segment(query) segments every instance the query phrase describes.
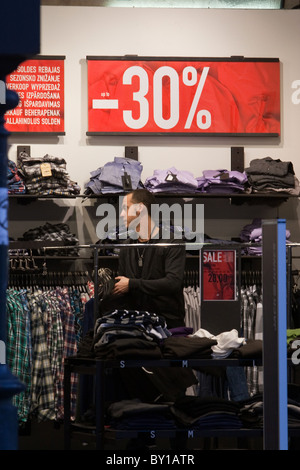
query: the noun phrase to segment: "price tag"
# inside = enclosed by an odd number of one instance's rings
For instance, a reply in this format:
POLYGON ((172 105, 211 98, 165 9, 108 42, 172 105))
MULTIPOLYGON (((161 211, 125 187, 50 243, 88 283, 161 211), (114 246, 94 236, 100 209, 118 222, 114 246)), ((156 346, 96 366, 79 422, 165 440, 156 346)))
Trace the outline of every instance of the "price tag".
POLYGON ((122 177, 122 182, 124 191, 125 190, 132 190, 132 187, 131 176, 127 174, 127 172, 126 171, 122 177))
POLYGON ((41 171, 43 177, 48 177, 52 176, 51 166, 50 163, 44 163, 40 165, 41 171))

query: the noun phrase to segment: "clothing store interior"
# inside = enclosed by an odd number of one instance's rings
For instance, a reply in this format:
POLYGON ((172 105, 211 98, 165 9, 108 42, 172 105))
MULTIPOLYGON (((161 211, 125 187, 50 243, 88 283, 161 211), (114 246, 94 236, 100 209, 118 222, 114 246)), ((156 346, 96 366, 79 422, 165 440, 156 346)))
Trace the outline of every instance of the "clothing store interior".
POLYGON ((1 1, 0 12, 5 24, 0 32, 0 270, 0 449, 25 451, 100 450, 114 455, 163 452, 195 455, 203 450, 300 450, 300 184, 300 118, 300 0, 237 1, 33 0, 1 1))

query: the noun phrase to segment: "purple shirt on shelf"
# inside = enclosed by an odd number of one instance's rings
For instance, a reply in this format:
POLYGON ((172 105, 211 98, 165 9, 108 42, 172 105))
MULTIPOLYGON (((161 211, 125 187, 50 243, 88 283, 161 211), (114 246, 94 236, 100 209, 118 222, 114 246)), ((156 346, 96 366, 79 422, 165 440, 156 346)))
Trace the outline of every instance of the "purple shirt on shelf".
POLYGON ((223 169, 221 170, 203 170, 202 176, 197 178, 198 184, 198 190, 204 193, 231 193, 242 192, 246 191, 248 179, 246 174, 236 171, 230 171, 223 169))
POLYGON ((198 183, 196 178, 190 172, 182 170, 178 170, 174 167, 173 167, 163 170, 156 169, 151 177, 148 177, 145 182, 145 188, 152 192, 196 192, 198 188, 198 183))

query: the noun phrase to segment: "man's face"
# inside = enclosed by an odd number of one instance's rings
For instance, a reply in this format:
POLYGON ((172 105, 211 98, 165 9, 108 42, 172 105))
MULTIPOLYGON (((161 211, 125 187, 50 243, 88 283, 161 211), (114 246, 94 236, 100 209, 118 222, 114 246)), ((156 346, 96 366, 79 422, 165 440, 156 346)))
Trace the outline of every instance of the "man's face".
POLYGON ((137 212, 138 208, 138 204, 132 202, 132 195, 130 194, 123 198, 122 207, 121 213, 120 216, 123 221, 124 225, 128 228, 132 221, 136 219, 138 215, 137 212))

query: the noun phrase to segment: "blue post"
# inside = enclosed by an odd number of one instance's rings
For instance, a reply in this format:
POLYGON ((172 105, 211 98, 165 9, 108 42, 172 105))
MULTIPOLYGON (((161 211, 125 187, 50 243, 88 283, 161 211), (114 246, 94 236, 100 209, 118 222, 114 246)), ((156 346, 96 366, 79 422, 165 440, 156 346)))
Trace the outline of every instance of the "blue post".
POLYGON ((21 62, 39 53, 40 49, 40 0, 1 0, 0 11, 1 24, 0 33, 0 450, 16 450, 18 446, 18 421, 17 410, 12 403, 13 396, 24 390, 24 386, 11 372, 6 363, 7 322, 6 311, 6 294, 8 274, 8 226, 7 222, 8 206, 7 181, 7 139, 8 133, 5 127, 4 115, 8 109, 14 108, 18 103, 18 95, 5 87, 6 76, 17 68, 21 62))
POLYGON ((12 403, 12 397, 16 394, 24 390, 24 386, 10 371, 6 363, 7 318, 6 317, 6 298, 8 263, 8 227, 7 220, 8 202, 7 179, 7 138, 8 132, 4 126, 4 115, 7 110, 15 107, 18 103, 18 96, 15 92, 7 91, 4 98, 3 94, 0 103, 0 450, 13 450, 17 449, 18 443, 18 423, 17 410, 12 403))
POLYGON ((279 219, 277 220, 267 220, 263 221, 263 321, 263 358, 264 380, 263 386, 264 400, 264 450, 288 450, 288 421, 287 398, 287 344, 286 340, 287 318, 286 277, 286 225, 285 220, 279 219))
POLYGON ((286 266, 287 262, 286 257, 286 221, 282 219, 278 219, 277 231, 278 243, 277 251, 278 265, 277 287, 278 297, 278 349, 279 389, 278 403, 279 409, 279 446, 280 450, 288 450, 288 411, 287 374, 287 296, 287 292, 286 285, 287 281, 286 266))
MULTIPOLYGON (((16 394, 21 392, 24 388, 23 384, 15 377, 11 373, 6 363, 6 339, 7 329, 6 306, 6 298, 8 263, 8 231, 7 218, 8 204, 7 181, 7 137, 8 133, 4 126, 4 115, 7 110, 15 107, 18 103, 18 97, 16 93, 7 91, 4 98, 2 93, 0 105, 0 450, 16 450, 18 443, 18 427, 17 410, 12 403, 12 397, 16 394)), ((0 82, 4 84, 4 79, 0 82)))

